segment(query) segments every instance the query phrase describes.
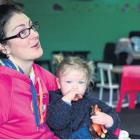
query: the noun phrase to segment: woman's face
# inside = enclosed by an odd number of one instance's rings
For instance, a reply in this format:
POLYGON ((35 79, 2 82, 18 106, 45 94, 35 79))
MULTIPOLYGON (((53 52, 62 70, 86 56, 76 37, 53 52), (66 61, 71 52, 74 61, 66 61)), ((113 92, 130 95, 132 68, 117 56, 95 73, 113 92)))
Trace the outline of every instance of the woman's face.
MULTIPOLYGON (((20 37, 8 40, 5 46, 4 46, 6 50, 6 54, 8 54, 8 57, 13 59, 19 62, 25 61, 25 62, 29 61, 33 61, 38 58, 42 56, 43 52, 42 48, 41 47, 39 39, 39 35, 38 32, 31 29, 30 31, 30 35, 27 37, 23 39, 19 38, 20 37)), ((8 22, 5 26, 5 30, 6 38, 9 37, 16 35, 21 31, 27 28, 31 27, 31 26, 33 23, 32 22, 25 14, 21 13, 14 13, 14 15, 10 18, 8 22)))

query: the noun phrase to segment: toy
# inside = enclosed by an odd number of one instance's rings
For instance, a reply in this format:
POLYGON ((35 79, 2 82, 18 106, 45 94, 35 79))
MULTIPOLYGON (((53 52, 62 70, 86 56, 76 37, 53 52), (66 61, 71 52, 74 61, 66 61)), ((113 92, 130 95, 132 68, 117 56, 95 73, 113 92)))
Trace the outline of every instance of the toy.
MULTIPOLYGON (((104 125, 98 124, 91 122, 90 129, 89 129, 91 133, 94 138, 100 138, 98 137, 102 138, 105 138, 107 131, 107 130, 104 125)), ((92 111, 91 110, 91 115, 96 115, 96 112, 100 111, 101 113, 101 108, 99 108, 97 104, 96 105, 92 105, 91 107, 92 111)))

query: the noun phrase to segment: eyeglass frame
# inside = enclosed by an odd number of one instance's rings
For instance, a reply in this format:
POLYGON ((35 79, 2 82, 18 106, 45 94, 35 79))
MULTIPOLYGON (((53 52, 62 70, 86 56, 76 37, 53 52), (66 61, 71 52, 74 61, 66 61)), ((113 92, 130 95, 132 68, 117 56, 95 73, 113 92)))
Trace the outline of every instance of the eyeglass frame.
POLYGON ((30 35, 30 30, 33 29, 34 31, 38 31, 37 30, 39 27, 39 23, 40 22, 36 21, 28 28, 26 28, 20 31, 20 32, 13 36, 4 38, 5 39, 1 39, 0 41, 5 41, 17 38, 25 39, 26 38, 30 35), (21 36, 21 33, 24 31, 28 31, 29 32, 28 35, 27 35, 24 37, 21 36))

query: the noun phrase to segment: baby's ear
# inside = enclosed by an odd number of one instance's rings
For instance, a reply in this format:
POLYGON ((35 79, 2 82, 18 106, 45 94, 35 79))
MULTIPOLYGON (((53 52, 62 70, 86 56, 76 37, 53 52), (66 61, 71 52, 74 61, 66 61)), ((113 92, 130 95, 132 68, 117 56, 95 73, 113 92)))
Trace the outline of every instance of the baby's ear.
POLYGON ((60 82, 58 78, 56 78, 56 82, 59 89, 60 89, 60 82))

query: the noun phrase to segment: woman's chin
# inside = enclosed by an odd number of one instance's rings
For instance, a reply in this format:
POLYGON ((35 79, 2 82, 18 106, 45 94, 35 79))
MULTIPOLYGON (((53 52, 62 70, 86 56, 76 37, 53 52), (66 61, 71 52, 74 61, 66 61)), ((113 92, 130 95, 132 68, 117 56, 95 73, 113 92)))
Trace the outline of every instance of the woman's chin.
POLYGON ((43 50, 40 50, 40 51, 36 53, 35 58, 36 59, 40 58, 40 56, 41 58, 43 54, 43 50))

